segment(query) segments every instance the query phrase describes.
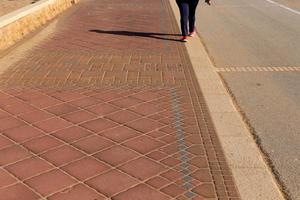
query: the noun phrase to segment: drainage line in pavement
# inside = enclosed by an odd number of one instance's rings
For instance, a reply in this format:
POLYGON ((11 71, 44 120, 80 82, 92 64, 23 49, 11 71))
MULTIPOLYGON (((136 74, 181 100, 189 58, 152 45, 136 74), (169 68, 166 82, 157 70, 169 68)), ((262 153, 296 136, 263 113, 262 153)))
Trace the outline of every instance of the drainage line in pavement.
POLYGON ((188 198, 192 198, 196 196, 196 194, 191 191, 189 190, 191 190, 193 186, 191 182, 192 182, 192 178, 190 175, 191 173, 188 162, 189 160, 187 152, 187 147, 185 143, 185 136, 184 131, 182 125, 182 120, 183 118, 180 110, 176 87, 171 89, 172 99, 172 109, 175 116, 175 122, 176 134, 178 142, 178 147, 180 155, 181 165, 180 164, 181 171, 183 174, 183 186, 187 191, 184 195, 188 198))

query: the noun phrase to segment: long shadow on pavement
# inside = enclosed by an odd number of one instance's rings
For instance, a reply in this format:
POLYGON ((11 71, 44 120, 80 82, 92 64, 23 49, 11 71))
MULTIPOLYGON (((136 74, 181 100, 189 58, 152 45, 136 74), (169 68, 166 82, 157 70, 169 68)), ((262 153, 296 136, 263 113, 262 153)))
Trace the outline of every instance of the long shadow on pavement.
POLYGON ((162 40, 175 41, 179 41, 181 40, 175 39, 173 39, 161 37, 158 36, 181 36, 178 34, 170 34, 158 33, 144 32, 126 31, 113 31, 105 30, 93 29, 88 31, 93 32, 101 34, 111 34, 116 35, 129 36, 133 36, 142 37, 158 39, 162 40))

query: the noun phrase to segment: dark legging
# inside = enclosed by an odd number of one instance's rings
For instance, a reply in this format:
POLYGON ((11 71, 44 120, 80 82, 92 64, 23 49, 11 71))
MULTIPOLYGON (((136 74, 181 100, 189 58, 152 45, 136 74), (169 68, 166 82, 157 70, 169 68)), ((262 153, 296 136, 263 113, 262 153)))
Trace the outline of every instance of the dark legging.
POLYGON ((189 32, 193 32, 195 27, 195 18, 196 20, 195 14, 196 10, 199 0, 176 0, 178 6, 180 11, 181 19, 181 26, 182 34, 183 36, 187 36, 189 32))

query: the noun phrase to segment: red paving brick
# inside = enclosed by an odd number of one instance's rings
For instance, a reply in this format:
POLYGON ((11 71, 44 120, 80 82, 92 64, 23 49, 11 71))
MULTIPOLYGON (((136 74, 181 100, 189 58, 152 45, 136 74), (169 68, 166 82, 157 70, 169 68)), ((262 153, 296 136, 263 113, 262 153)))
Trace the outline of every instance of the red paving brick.
POLYGON ((138 115, 132 112, 125 110, 121 110, 123 111, 119 111, 115 113, 108 115, 105 117, 111 120, 119 123, 122 124, 138 119, 141 116, 139 115, 138 115))
POLYGON ((19 118, 27 122, 32 124, 33 123, 34 123, 48 119, 53 117, 53 115, 44 111, 40 110, 36 110, 31 112, 30 112, 22 114, 23 115, 19 115, 19 118))
POLYGON ((101 135, 105 137, 118 143, 121 143, 125 141, 133 138, 140 135, 139 132, 136 131, 123 126, 118 126, 118 127, 108 130, 104 131, 99 133, 99 135, 101 135))
POLYGON ((107 148, 113 145, 113 142, 104 138, 104 137, 93 135, 93 136, 86 138, 83 139, 75 143, 74 142, 74 146, 84 151, 89 154, 92 154, 99 151, 107 148))
POLYGON ((162 109, 150 103, 143 103, 145 104, 141 104, 137 106, 135 106, 129 109, 139 114, 147 116, 148 115, 152 115, 160 112, 161 110, 162 109))
POLYGON ((5 165, 10 164, 23 159, 27 157, 33 156, 29 152, 19 146, 13 145, 15 146, 8 147, 0 151, 0 165, 5 165))
POLYGON ((151 186, 157 189, 159 189, 163 187, 164 186, 168 185, 170 183, 169 180, 166 179, 161 177, 162 176, 157 176, 147 181, 146 183, 151 186))
POLYGON ((154 159, 154 160, 158 160, 158 161, 163 159, 167 157, 169 155, 159 151, 154 151, 146 155, 149 156, 147 157, 154 159))
POLYGON ((10 114, 5 111, 0 110, 0 119, 4 118, 10 116, 8 115, 10 114))
POLYGON ((30 101, 30 105, 31 104, 34 106, 43 109, 41 108, 45 108, 56 105, 57 104, 61 103, 61 101, 57 99, 47 96, 46 96, 36 99, 30 101))
POLYGON ((139 179, 143 181, 148 179, 149 178, 159 174, 165 171, 166 169, 162 164, 156 163, 156 162, 146 158, 141 158, 134 160, 118 168, 130 175, 139 179))
POLYGON ((67 114, 62 116, 62 118, 63 118, 68 121, 74 123, 72 124, 77 124, 92 120, 96 118, 98 116, 96 115, 91 113, 83 110, 79 111, 78 111, 67 114))
POLYGON ((139 156, 139 154, 127 148, 120 146, 114 146, 110 148, 99 153, 95 155, 94 156, 113 166, 119 165, 130 160, 135 158, 139 156))
POLYGON ((0 199, 3 200, 14 200, 18 199, 27 200, 36 200, 40 199, 38 195, 27 187, 22 184, 19 183, 19 184, 14 185, 6 188, 0 189, 0 199))
POLYGON ((60 118, 56 117, 47 120, 35 123, 34 126, 46 132, 51 132, 59 130, 67 127, 71 125, 70 123, 60 118))
POLYGON ((161 97, 162 96, 157 93, 149 91, 145 91, 147 92, 143 92, 133 95, 132 96, 132 97, 145 101, 152 101, 156 99, 160 99, 161 97))
POLYGON ((144 154, 148 153, 164 145, 160 142, 147 136, 141 136, 139 137, 135 138, 124 143, 124 146, 128 147, 137 151, 144 154))
POLYGON ((39 154, 50 149, 60 146, 64 145, 63 144, 62 142, 50 136, 43 136, 45 137, 40 137, 26 142, 22 145, 25 147, 29 150, 36 154, 39 154))
POLYGON ((0 149, 1 149, 5 148, 14 144, 12 141, 4 136, 0 135, 0 149))
POLYGON ((79 99, 69 102, 69 103, 73 105, 81 108, 85 108, 91 106, 101 103, 101 101, 95 98, 91 97, 86 97, 79 99))
POLYGON ((93 120, 83 123, 81 126, 87 129, 96 133, 103 131, 107 129, 109 129, 117 126, 118 124, 115 123, 109 120, 103 119, 104 118, 101 118, 93 120))
POLYGON ((30 179, 24 182, 27 184, 42 195, 47 196, 58 191, 63 189, 76 183, 76 181, 69 176, 65 174, 59 170, 55 170, 48 172, 35 177, 30 179))
POLYGON ((126 125, 130 127, 143 133, 147 133, 151 131, 156 130, 162 127, 164 125, 162 124, 147 118, 141 118, 143 119, 135 120, 137 121, 127 123, 126 125))
POLYGON ((17 119, 9 116, 1 119, 0 120, 0 131, 4 131, 7 130, 21 126, 25 125, 25 123, 20 120, 17 119))
POLYGON ((202 196, 202 197, 209 198, 215 198, 216 196, 213 184, 203 184, 199 186, 194 189, 193 191, 198 194, 202 196))
POLYGON ((25 103, 21 102, 19 104, 19 102, 14 104, 8 105, 7 104, 4 108, 3 106, 2 109, 13 115, 17 115, 28 112, 35 110, 33 109, 35 108, 25 103))
POLYGON ((172 185, 169 185, 161 189, 161 191, 169 195, 169 196, 176 197, 184 193, 185 191, 186 190, 182 187, 179 187, 179 186, 175 184, 170 184, 172 185))
POLYGON ((87 108, 87 110, 93 113, 98 115, 99 116, 103 116, 109 114, 118 110, 115 106, 105 103, 101 103, 103 104, 98 104, 87 108))
POLYGON ((51 150, 41 155, 41 157, 42 157, 57 166, 62 166, 60 165, 66 164, 72 161, 80 158, 84 156, 85 155, 81 152, 70 146, 66 145, 55 149, 51 150))
POLYGON ((146 200, 154 200, 152 199, 159 200, 167 200, 171 198, 167 196, 162 193, 151 188, 143 184, 141 184, 122 193, 112 198, 115 200, 128 200, 126 199, 137 200, 141 199, 146 200))
POLYGON ((73 186, 72 188, 69 188, 62 192, 54 194, 54 195, 48 198, 50 200, 89 200, 102 200, 106 199, 105 196, 104 196, 97 192, 92 189, 80 184, 80 185, 73 186))
POLYGON ((60 115, 67 114, 71 112, 73 112, 79 109, 74 106, 64 103, 65 104, 62 104, 50 107, 46 109, 49 112, 56 115, 60 115))
POLYGON ((63 166, 63 170, 80 180, 85 180, 93 176, 98 175, 109 169, 109 167, 105 164, 90 157, 86 157, 82 159, 71 163, 64 167, 63 166))
POLYGON ((0 169, 0 188, 4 188, 2 187, 7 186, 17 182, 17 180, 10 174, 9 173, 2 169, 0 169))
POLYGON ((111 102, 112 104, 122 108, 127 108, 143 102, 143 101, 140 100, 135 98, 129 97, 125 98, 124 98, 116 100, 111 102))
POLYGON ((17 177, 22 180, 32 177, 45 171, 49 170, 53 168, 48 162, 41 159, 37 157, 32 157, 34 158, 29 158, 12 165, 7 166, 6 168, 9 172, 13 174, 17 177))
POLYGON ((126 0, 103 0, 100 5, 96 0, 81 0, 79 5, 71 9, 66 15, 62 15, 52 37, 42 43, 0 75, 0 200, 30 200, 39 199, 62 200, 93 200, 97 199, 128 200, 205 199, 240 199, 238 194, 208 113, 206 105, 184 47, 178 40, 178 31, 174 18, 170 13, 169 1, 149 0, 130 1, 126 0))
POLYGON ((81 138, 92 135, 93 133, 87 130, 77 126, 74 126, 64 129, 58 131, 53 133, 52 135, 60 139, 65 141, 66 142, 70 143, 74 141, 79 140, 81 138))
POLYGON ((109 172, 94 178, 87 182, 87 184, 96 189, 100 192, 104 194, 109 197, 119 193, 122 191, 126 190, 134 185, 138 183, 138 181, 130 176, 116 170, 113 170, 109 172))
POLYGON ((34 127, 27 125, 25 126, 17 127, 15 128, 3 131, 4 136, 5 135, 16 142, 20 142, 21 143, 24 141, 37 137, 44 134, 43 133, 43 132, 34 127))

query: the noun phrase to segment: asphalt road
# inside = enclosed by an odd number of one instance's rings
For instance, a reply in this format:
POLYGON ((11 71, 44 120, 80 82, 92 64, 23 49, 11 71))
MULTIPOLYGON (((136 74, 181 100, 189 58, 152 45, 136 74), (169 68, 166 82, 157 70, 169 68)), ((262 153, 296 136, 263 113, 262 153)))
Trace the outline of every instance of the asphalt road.
POLYGON ((260 139, 260 145, 268 156, 282 184, 291 198, 295 200, 300 200, 300 71, 292 71, 293 68, 300 68, 300 0, 278 0, 274 1, 266 0, 214 0, 213 5, 209 7, 201 3, 197 15, 197 29, 217 69, 230 69, 229 72, 219 72, 236 100, 237 104, 244 113, 253 129, 253 133, 260 139), (237 72, 245 67, 250 67, 242 72, 237 72), (279 2, 282 6, 275 4, 279 2))

